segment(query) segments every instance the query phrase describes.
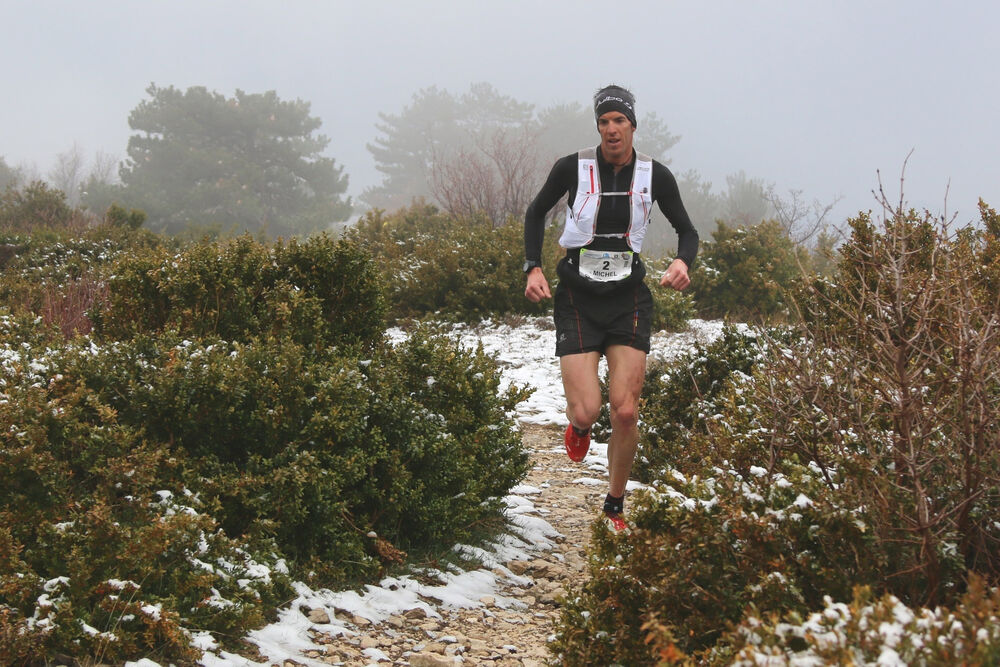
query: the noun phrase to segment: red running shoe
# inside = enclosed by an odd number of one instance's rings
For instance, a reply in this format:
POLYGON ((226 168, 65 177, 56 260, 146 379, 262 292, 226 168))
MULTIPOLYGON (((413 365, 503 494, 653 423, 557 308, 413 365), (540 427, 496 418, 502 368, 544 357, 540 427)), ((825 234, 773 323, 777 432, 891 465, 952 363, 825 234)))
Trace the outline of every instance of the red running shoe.
POLYGON ((629 531, 628 525, 620 514, 609 512, 605 512, 605 520, 610 530, 615 533, 623 533, 629 531))
POLYGON ((577 434, 572 424, 568 424, 564 439, 566 452, 570 459, 575 462, 582 462, 589 450, 590 444, 590 432, 588 428, 587 433, 581 436, 577 434))

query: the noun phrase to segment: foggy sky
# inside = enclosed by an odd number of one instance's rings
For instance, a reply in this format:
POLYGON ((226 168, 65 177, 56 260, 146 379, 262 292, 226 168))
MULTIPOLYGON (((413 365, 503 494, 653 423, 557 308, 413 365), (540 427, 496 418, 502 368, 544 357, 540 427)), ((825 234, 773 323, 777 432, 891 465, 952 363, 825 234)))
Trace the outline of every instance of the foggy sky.
MULTIPOLYGON (((326 153, 345 169, 353 196, 382 180, 365 145, 376 136, 377 112, 400 113, 418 90, 434 85, 459 95, 476 82, 489 82, 501 93, 541 107, 568 102, 588 103, 594 90, 610 82, 625 84, 636 94, 639 116, 653 110, 681 140, 668 157, 676 174, 692 168, 721 190, 727 175, 738 171, 826 203, 840 196, 836 220, 873 207, 879 172, 888 193, 898 199, 901 173, 907 154, 905 197, 911 205, 941 214, 947 194, 947 211, 964 223, 975 219, 978 197, 1000 208, 1000 180, 996 163, 1000 140, 999 39, 1000 3, 984 0, 950 3, 925 0, 859 1, 642 0, 612 3, 571 0, 265 2, 250 0, 0 0, 0 54, 4 67, 0 122, 0 154, 11 166, 28 166, 44 177, 60 154, 76 145, 90 159, 98 150, 124 159, 129 132, 127 117, 151 83, 183 89, 197 84, 231 97, 237 88, 253 93, 275 90, 280 98, 308 100, 331 142, 326 153)), ((642 149, 641 125, 635 144, 642 149)))

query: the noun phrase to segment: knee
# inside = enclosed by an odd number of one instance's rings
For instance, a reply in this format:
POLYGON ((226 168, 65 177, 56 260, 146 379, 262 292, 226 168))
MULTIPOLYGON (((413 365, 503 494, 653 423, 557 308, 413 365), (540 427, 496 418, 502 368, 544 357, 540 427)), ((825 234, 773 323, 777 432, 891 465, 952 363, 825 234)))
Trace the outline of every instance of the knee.
POLYGON ((632 401, 625 401, 618 403, 612 403, 611 408, 611 420, 613 428, 632 428, 638 423, 638 407, 636 402, 632 401))
POLYGON ((568 417, 573 424, 580 428, 584 428, 588 427, 597 421, 600 415, 600 403, 589 404, 585 403, 579 403, 568 407, 568 417))

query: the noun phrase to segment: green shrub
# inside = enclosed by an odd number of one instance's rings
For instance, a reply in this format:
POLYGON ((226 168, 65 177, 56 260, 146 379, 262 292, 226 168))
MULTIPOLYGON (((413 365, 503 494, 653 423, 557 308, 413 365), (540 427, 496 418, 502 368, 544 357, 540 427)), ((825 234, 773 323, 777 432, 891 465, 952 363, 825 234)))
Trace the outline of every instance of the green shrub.
POLYGON ((147 219, 147 215, 144 211, 132 208, 128 210, 116 203, 112 203, 105 213, 105 222, 113 227, 122 227, 134 230, 139 229, 147 219))
MULTIPOLYGON (((551 302, 533 304, 524 297, 525 279, 523 272, 523 226, 512 219, 505 225, 496 228, 486 219, 456 217, 440 212, 433 206, 418 203, 389 215, 377 210, 371 211, 346 232, 346 236, 371 252, 380 266, 387 285, 391 319, 424 318, 475 323, 487 318, 513 314, 540 316, 550 312, 551 302)), ((695 311, 691 296, 651 285, 654 298, 654 330, 681 331, 695 311)), ((555 268, 564 253, 557 243, 557 230, 548 230, 543 247, 543 269, 553 288, 556 280, 555 268)), ((663 261, 650 261, 650 281, 656 280, 665 268, 663 261)))
POLYGON ((40 315, 45 322, 59 328, 66 338, 90 332, 91 324, 88 313, 104 301, 106 293, 105 281, 116 260, 127 253, 146 252, 160 245, 159 239, 148 233, 102 225, 79 233, 63 230, 37 231, 30 236, 21 234, 7 235, 0 246, 5 252, 0 253, 0 299, 14 312, 40 315))
POLYGON ((499 376, 493 361, 481 353, 462 352, 445 339, 417 333, 399 348, 380 347, 366 360, 334 354, 317 355, 287 338, 266 338, 243 344, 216 340, 186 341, 173 332, 157 337, 142 336, 70 360, 64 373, 76 377, 111 406, 119 421, 140 430, 145 441, 163 443, 179 460, 174 483, 197 487, 201 498, 228 535, 256 538, 273 535, 284 555, 307 571, 314 567, 323 579, 340 581, 376 573, 381 564, 371 558, 370 530, 403 548, 420 548, 464 535, 471 524, 499 513, 500 499, 527 471, 527 458, 509 414, 523 395, 517 390, 498 392, 499 376))
MULTIPOLYGON (((377 263, 362 249, 352 243, 336 240, 327 234, 319 234, 302 241, 291 240, 274 246, 274 260, 297 298, 317 299, 324 331, 317 341, 332 341, 338 344, 359 343, 369 344, 380 338, 384 330, 387 307, 384 283, 380 280, 377 263)), ((273 298, 275 315, 281 313, 283 308, 278 298, 273 298)), ((304 328, 307 323, 291 321, 293 329, 304 328)))
POLYGON ((84 338, 53 348, 39 321, 24 331, 9 317, 3 323, 5 385, 0 420, 6 440, 0 452, 0 475, 11 482, 0 489, 0 600, 0 653, 46 655, 52 652, 120 659, 150 656, 191 661, 189 627, 236 638, 262 622, 285 589, 284 561, 297 578, 319 585, 344 585, 377 575, 407 550, 437 554, 476 534, 485 522, 500 524, 503 497, 528 471, 528 458, 511 415, 525 392, 514 388, 502 392, 496 363, 480 351, 464 351, 443 337, 420 328, 397 347, 377 345, 367 357, 310 350, 286 337, 230 343, 216 339, 187 340, 174 331, 99 346, 84 338), (32 618, 48 618, 42 631, 32 618), (157 607, 155 617, 141 610, 157 607))
POLYGON ((260 335, 288 335, 304 345, 317 346, 364 343, 370 345, 382 334, 385 309, 381 286, 369 256, 349 243, 335 241, 327 235, 317 235, 304 242, 293 241, 268 247, 245 235, 228 242, 204 242, 192 244, 176 255, 165 249, 126 256, 117 264, 114 277, 108 282, 109 296, 106 306, 92 313, 96 333, 106 339, 124 339, 141 332, 152 333, 172 328, 190 337, 214 336, 241 342, 260 335))
POLYGON ((731 377, 750 375, 763 355, 758 335, 751 330, 726 325, 718 339, 706 345, 698 344, 686 357, 670 362, 651 362, 647 368, 643 391, 642 420, 640 424, 640 441, 634 470, 637 477, 646 483, 661 478, 672 468, 694 474, 704 467, 712 453, 692 447, 691 437, 694 432, 704 433, 705 414, 716 414, 715 398, 727 388, 731 377))
MULTIPOLYGON (((513 313, 541 316, 551 308, 551 303, 533 304, 524 297, 525 279, 523 272, 523 226, 511 223, 495 229, 487 220, 453 218, 428 205, 416 204, 388 216, 377 210, 369 213, 347 232, 347 238, 355 240, 375 256, 385 279, 391 319, 432 317, 453 321, 477 322, 488 317, 513 313)), ((543 253, 543 264, 550 280, 554 279, 555 267, 560 254, 554 234, 549 233, 543 253)))
POLYGON ((178 480, 176 459, 141 436, 141 426, 121 421, 117 412, 74 371, 72 359, 101 353, 88 347, 55 349, 31 344, 32 332, 13 345, 17 337, 6 332, 3 354, 5 383, 0 408, 0 427, 5 434, 0 459, 0 527, 0 654, 24 661, 40 660, 61 653, 118 661, 146 657, 188 661, 197 657, 188 628, 198 628, 226 639, 258 626, 289 590, 274 548, 249 548, 250 544, 226 536, 192 492, 178 480))
POLYGON ((711 242, 704 244, 699 254, 699 269, 692 273, 691 290, 699 315, 707 319, 730 318, 737 321, 754 322, 786 318, 788 305, 785 293, 802 277, 802 266, 809 266, 808 251, 795 245, 777 221, 765 221, 748 227, 731 227, 720 221, 711 242))
POLYGON ((35 181, 22 188, 8 186, 0 198, 0 233, 30 233, 40 230, 58 230, 70 228, 81 229, 86 226, 87 221, 84 215, 78 211, 74 211, 66 202, 65 192, 51 188, 42 181, 35 181))
POLYGON ((373 408, 372 420, 388 435, 402 428, 396 439, 405 445, 401 452, 414 477, 411 485, 394 478, 392 469, 387 469, 386 483, 392 482, 399 492, 379 494, 386 506, 378 510, 396 516, 397 529, 415 533, 411 541, 447 540, 449 530, 467 536, 466 528, 486 517, 497 516, 503 508, 502 500, 512 486, 524 478, 530 466, 528 455, 522 448, 520 433, 511 417, 517 404, 528 396, 526 390, 514 386, 501 392, 499 369, 482 350, 463 350, 423 327, 411 333, 407 341, 385 359, 376 359, 367 369, 378 396, 395 397, 396 405, 382 401, 373 408), (439 423, 446 433, 421 443, 404 432, 413 428, 419 413, 430 423, 439 423), (409 499, 405 515, 390 507, 394 499, 409 499), (405 526, 405 522, 417 518, 417 525, 405 526))
POLYGON ((589 579, 568 596, 552 651, 564 665, 605 664, 656 664, 650 650, 656 634, 636 631, 643 626, 667 628, 675 650, 692 656, 712 649, 728 625, 738 621, 749 604, 761 610, 796 610, 802 612, 821 601, 823 594, 849 594, 858 574, 871 566, 862 560, 869 542, 862 523, 847 509, 840 507, 819 473, 805 466, 787 466, 787 473, 770 474, 756 467, 744 474, 734 469, 716 469, 710 477, 686 477, 675 471, 670 481, 659 482, 651 491, 634 493, 629 516, 633 531, 627 536, 613 535, 599 523, 591 546, 589 579))
POLYGON ((669 264, 667 260, 646 260, 647 272, 646 280, 653 297, 654 306, 652 324, 652 331, 683 331, 687 326, 689 320, 695 316, 695 304, 689 291, 679 292, 671 288, 660 287, 657 283, 669 264))
POLYGON ((690 320, 695 316, 695 309, 693 299, 689 294, 678 292, 672 289, 655 286, 651 286, 654 305, 653 315, 651 323, 653 331, 679 332, 686 329, 690 320))

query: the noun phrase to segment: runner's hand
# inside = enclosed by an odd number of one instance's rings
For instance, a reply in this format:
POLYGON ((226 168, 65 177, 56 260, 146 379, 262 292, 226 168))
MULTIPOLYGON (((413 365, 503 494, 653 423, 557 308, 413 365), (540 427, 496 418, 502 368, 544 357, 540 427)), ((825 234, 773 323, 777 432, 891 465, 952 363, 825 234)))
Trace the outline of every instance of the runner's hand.
POLYGON ((527 275, 527 282, 525 292, 526 298, 533 303, 537 303, 546 298, 551 298, 551 294, 549 286, 543 272, 539 266, 531 269, 527 275))
POLYGON ((660 286, 668 286, 680 291, 689 286, 690 282, 688 274, 688 268, 684 261, 675 258, 670 265, 659 281, 660 286))

